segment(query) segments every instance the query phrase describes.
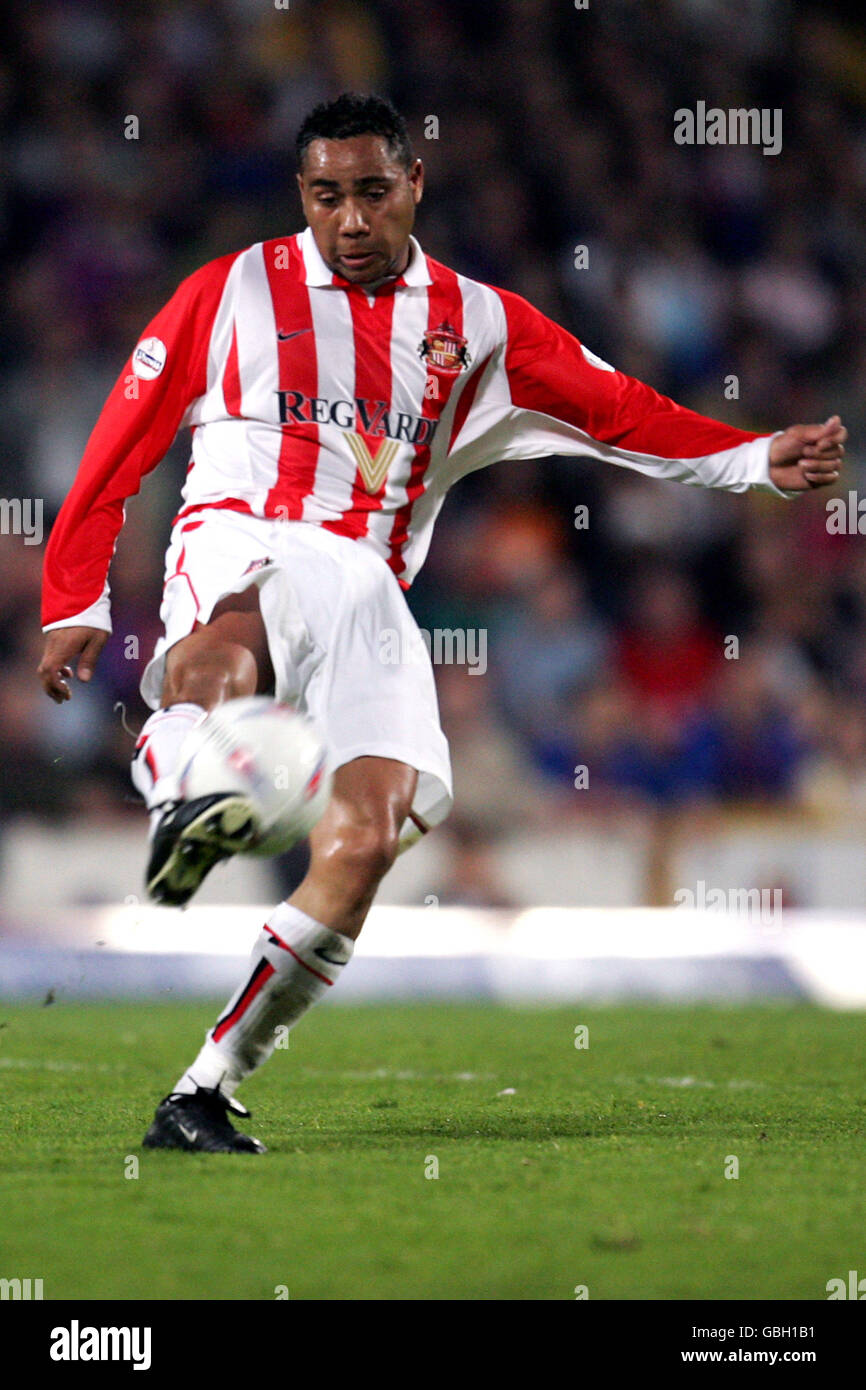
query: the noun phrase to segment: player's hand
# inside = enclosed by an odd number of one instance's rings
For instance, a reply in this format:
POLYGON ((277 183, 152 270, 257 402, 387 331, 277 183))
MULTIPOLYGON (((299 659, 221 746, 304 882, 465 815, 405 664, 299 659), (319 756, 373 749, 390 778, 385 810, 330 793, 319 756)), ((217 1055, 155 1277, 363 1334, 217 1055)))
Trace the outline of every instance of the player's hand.
POLYGON ((46 634, 42 660, 37 671, 44 690, 58 705, 72 697, 68 683, 76 673, 80 680, 86 682, 90 680, 98 658, 109 636, 105 630, 84 626, 76 626, 54 629, 46 634), (77 658, 77 672, 72 668, 77 658))
POLYGON ((838 480, 848 432, 842 424, 839 416, 832 416, 823 425, 793 425, 772 440, 769 453, 769 476, 775 486, 784 491, 803 491, 832 485, 838 480))

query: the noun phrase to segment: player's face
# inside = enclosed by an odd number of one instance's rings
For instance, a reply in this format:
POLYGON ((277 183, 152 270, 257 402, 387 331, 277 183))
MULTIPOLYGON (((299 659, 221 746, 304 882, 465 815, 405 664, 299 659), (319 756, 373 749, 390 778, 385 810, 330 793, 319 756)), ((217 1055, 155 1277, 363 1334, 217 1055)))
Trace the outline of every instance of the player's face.
POLYGON ((408 171, 394 159, 384 138, 369 134, 338 140, 314 139, 307 148, 303 170, 298 179, 304 212, 320 253, 330 269, 353 283, 372 284, 403 272, 408 264, 410 234, 423 188, 423 167, 417 159, 408 171))

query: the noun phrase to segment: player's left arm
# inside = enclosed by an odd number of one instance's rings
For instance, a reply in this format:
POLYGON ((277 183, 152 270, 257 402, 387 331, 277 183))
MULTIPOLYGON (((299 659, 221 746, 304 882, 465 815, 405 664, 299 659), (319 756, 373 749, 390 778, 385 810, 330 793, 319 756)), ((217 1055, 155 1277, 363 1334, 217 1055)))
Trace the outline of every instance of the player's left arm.
POLYGON ((833 484, 839 475, 847 432, 837 415, 820 424, 796 424, 769 435, 742 430, 692 411, 599 359, 574 337, 519 296, 499 290, 508 329, 504 364, 512 405, 534 423, 547 419, 583 432, 602 458, 652 475, 736 491, 761 486, 785 495, 833 484))

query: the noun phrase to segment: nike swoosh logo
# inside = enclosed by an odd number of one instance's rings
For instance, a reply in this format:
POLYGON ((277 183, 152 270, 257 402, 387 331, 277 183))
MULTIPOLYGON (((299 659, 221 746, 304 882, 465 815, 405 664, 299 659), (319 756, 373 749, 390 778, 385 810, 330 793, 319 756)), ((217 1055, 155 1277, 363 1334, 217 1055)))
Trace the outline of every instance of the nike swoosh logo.
POLYGON ((323 960, 335 966, 341 966, 347 963, 342 959, 336 959, 327 954, 322 948, 314 948, 314 954, 323 960))
POLYGON ((287 341, 302 334, 312 331, 312 327, 307 327, 287 333, 278 330, 277 336, 279 341, 287 341))
POLYGON ((178 1123, 178 1127, 180 1131, 189 1143, 194 1143, 197 1138, 198 1130, 191 1130, 179 1122, 178 1123))

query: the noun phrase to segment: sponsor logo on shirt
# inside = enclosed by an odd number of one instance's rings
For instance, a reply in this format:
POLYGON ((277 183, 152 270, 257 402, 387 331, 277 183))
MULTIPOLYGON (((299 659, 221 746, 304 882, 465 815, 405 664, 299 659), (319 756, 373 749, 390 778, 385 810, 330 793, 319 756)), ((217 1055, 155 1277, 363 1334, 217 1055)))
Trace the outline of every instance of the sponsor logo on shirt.
POLYGON ((456 375, 471 363, 471 357, 467 348, 467 340, 446 321, 425 333, 418 348, 418 353, 425 361, 430 370, 456 375))
POLYGON ((158 337, 147 337, 138 343, 132 354, 132 369, 134 374, 141 379, 150 380, 159 376, 165 366, 167 351, 165 344, 158 337))
POLYGON ((289 425, 293 423, 306 424, 334 425, 344 431, 358 431, 368 438, 385 438, 415 446, 431 446, 440 420, 387 409, 388 402, 363 398, 330 400, 326 398, 310 397, 298 391, 278 390, 277 394, 280 423, 289 425))

